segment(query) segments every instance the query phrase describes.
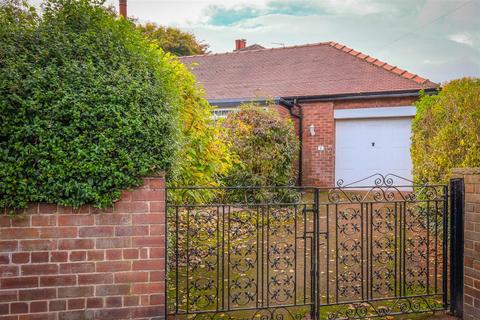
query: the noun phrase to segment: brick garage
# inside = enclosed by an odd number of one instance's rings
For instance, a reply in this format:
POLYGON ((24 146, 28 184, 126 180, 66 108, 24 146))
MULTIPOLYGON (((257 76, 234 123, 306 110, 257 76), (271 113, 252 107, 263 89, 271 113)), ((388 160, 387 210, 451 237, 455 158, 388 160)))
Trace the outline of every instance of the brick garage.
POLYGON ((465 198, 464 235, 464 277, 463 318, 467 320, 476 320, 480 319, 480 168, 472 168, 470 169, 455 169, 452 175, 464 179, 465 193, 465 198))
POLYGON ((302 111, 304 120, 303 133, 303 167, 302 184, 309 185, 327 187, 335 185, 335 127, 334 110, 354 109, 405 106, 412 105, 416 99, 410 97, 408 98, 400 98, 357 100, 340 100, 329 102, 312 102, 302 103, 302 111), (314 137, 309 134, 309 125, 314 125, 316 133, 314 137), (319 145, 325 146, 325 150, 321 151, 317 150, 319 145))
POLYGON ((137 190, 123 192, 121 199, 110 209, 100 210, 87 206, 76 209, 46 204, 33 204, 19 218, 11 219, 4 215, 0 216, 0 319, 56 319, 60 320, 91 319, 164 319, 165 297, 165 226, 164 177, 145 179, 145 185, 137 190))

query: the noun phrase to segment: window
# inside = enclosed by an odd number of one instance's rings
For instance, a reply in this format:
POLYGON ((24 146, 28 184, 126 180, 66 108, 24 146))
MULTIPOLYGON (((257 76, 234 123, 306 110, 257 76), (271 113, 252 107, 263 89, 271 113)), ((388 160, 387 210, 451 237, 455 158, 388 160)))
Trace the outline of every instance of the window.
POLYGON ((227 114, 236 110, 238 110, 235 108, 215 108, 213 111, 213 118, 215 119, 220 118, 224 118, 228 115, 227 114))

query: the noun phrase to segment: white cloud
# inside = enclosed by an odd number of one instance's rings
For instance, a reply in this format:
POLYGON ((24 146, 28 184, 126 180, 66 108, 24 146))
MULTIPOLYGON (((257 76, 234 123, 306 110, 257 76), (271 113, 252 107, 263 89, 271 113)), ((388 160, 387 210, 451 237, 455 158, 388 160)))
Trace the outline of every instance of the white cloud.
MULTIPOLYGON (((269 0, 128 0, 128 14, 139 19, 141 22, 155 22, 161 24, 180 26, 188 24, 193 24, 205 22, 207 18, 204 14, 206 8, 213 5, 221 5, 227 8, 241 6, 241 5, 262 6, 266 4, 269 0)), ((118 8, 118 0, 107 0, 106 4, 118 8)))
POLYGON ((474 41, 473 37, 468 34, 464 33, 460 33, 456 34, 453 34, 449 36, 449 39, 455 42, 466 45, 472 47, 474 47, 474 41))
POLYGON ((378 1, 370 0, 324 0, 323 4, 333 12, 339 14, 345 14, 364 15, 373 14, 381 12, 385 10, 387 6, 378 1))

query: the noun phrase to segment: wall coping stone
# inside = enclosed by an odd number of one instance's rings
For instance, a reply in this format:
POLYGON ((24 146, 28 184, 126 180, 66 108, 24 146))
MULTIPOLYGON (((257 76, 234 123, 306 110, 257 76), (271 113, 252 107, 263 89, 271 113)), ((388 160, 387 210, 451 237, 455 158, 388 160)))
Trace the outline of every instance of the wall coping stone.
POLYGON ((471 175, 480 174, 480 167, 476 167, 472 168, 456 168, 452 169, 452 176, 463 175, 471 175))

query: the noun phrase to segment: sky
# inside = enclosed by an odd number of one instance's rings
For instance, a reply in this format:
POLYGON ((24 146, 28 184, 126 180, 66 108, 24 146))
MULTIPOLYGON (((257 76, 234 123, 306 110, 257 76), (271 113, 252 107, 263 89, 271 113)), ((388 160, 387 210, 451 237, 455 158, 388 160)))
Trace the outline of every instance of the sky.
MULTIPOLYGON (((235 39, 243 38, 247 40, 247 45, 257 43, 265 47, 277 47, 329 41, 338 42, 399 67, 437 82, 443 82, 456 78, 467 76, 480 76, 480 0, 188 0, 128 0, 128 15, 137 18, 139 22, 153 22, 163 25, 174 26, 194 34, 197 38, 210 46, 210 51, 214 53, 232 51, 235 39)), ((107 0, 106 4, 118 7, 118 0, 107 0)))

